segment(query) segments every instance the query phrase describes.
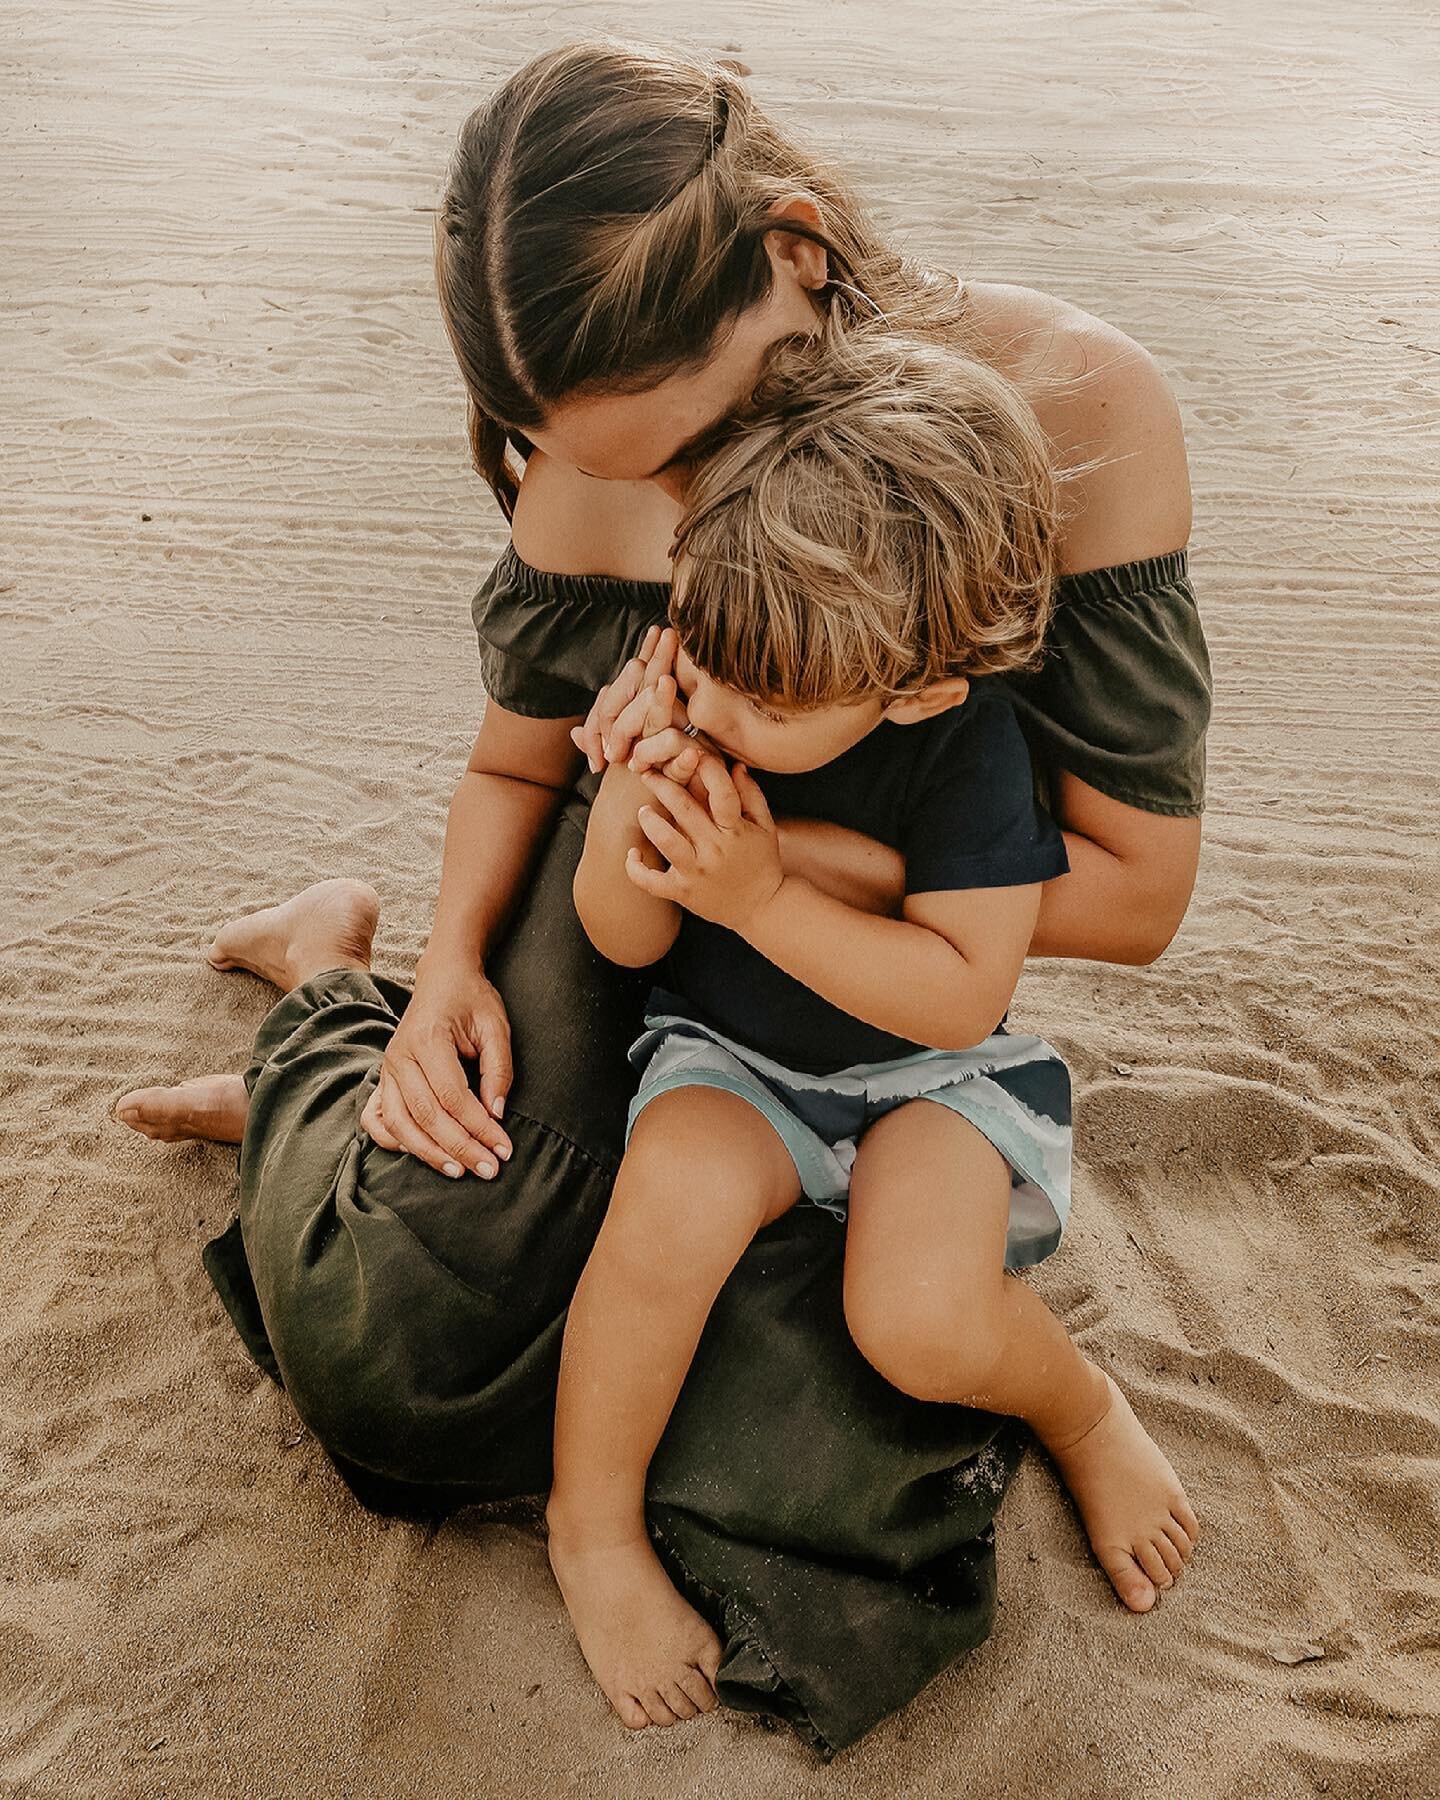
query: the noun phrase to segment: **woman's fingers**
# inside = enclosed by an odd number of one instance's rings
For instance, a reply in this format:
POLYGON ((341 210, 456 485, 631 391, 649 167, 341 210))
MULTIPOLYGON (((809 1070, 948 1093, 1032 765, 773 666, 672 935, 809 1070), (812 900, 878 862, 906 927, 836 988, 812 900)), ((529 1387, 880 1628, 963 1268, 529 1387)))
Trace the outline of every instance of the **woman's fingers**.
MULTIPOLYGON (((500 1160, 496 1140, 509 1147, 508 1139, 471 1093, 458 1057, 452 1045, 448 1053, 453 1069, 434 1076, 415 1061, 403 1061, 395 1071, 391 1090, 387 1090, 383 1104, 384 1121, 406 1150, 449 1175, 456 1168, 469 1168, 486 1179, 495 1175, 500 1160), (462 1094, 471 1103, 466 1111, 469 1129, 458 1122, 462 1094), (440 1081, 441 1093, 437 1093, 431 1079, 440 1081)), ((431 1068, 445 1060, 431 1055, 431 1068)))
MULTIPOLYGON (((457 1178, 465 1173, 465 1164, 456 1154, 419 1126, 413 1118, 398 1082, 382 1073, 381 1082, 376 1094, 380 1130, 383 1136, 372 1134, 381 1147, 405 1152, 452 1178, 457 1178)), ((485 1153, 477 1151, 477 1159, 485 1153)))
POLYGON ((383 1071, 379 1082, 367 1101, 360 1118, 360 1125, 378 1146, 388 1151, 400 1151, 403 1147, 386 1126, 380 1108, 380 1092, 385 1079, 383 1071))
POLYGON ((513 1078, 511 1044, 508 1019, 486 1015, 477 1022, 476 1033, 480 1072, 480 1098, 486 1112, 495 1120, 501 1119, 513 1078))

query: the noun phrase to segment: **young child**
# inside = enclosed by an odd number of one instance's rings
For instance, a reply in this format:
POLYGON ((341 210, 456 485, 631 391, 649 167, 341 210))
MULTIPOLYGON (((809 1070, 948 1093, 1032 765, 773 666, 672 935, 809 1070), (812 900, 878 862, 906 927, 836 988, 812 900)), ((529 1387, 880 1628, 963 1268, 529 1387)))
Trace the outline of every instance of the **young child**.
POLYGON ((878 331, 782 346, 750 412, 692 483, 675 544, 671 627, 653 633, 574 737, 603 773, 573 891, 586 932, 603 955, 635 967, 667 960, 632 1058, 644 1069, 610 1209, 570 1309, 562 1360, 549 1521, 551 1561, 592 1673, 626 1725, 667 1724, 713 1707, 719 1641, 673 1588, 647 1540, 643 1508, 646 1473, 715 1297, 753 1235, 802 1200, 846 1220, 845 1315, 856 1345, 880 1373, 907 1394, 1021 1416, 1057 1462, 1101 1561, 1125 1603, 1144 1611, 1189 1559, 1198 1525, 1172 1470, 1108 1377, 1078 1351, 1040 1297, 1006 1271, 1037 1263, 1057 1247, 1069 1204, 1069 1074, 1049 1044, 1003 1029, 1047 881, 1067 869, 1063 837, 1034 801, 1030 761, 999 675, 1036 660, 1049 614, 1054 486, 1035 421, 1003 379, 943 349, 878 331), (902 853, 906 889, 899 916, 875 915, 783 868, 773 814, 827 820, 902 853))

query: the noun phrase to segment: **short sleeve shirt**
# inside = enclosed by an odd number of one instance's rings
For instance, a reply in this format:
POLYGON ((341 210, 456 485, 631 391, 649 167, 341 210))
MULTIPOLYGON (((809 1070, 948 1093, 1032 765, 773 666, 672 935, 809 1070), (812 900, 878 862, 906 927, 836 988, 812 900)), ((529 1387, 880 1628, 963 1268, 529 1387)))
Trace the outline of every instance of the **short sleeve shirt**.
MULTIPOLYGON (((899 849, 905 860, 907 893, 1027 886, 1062 875, 1068 866, 1063 837, 1035 798, 1029 753, 1011 701, 1001 682, 976 680, 963 705, 912 725, 884 721, 851 749, 819 769, 791 775, 751 769, 775 815, 829 820, 899 849)), ((793 979, 729 930, 686 912, 674 946, 657 972, 677 1009, 791 1068, 818 1073, 905 1056, 922 1047, 853 1017, 793 979)))

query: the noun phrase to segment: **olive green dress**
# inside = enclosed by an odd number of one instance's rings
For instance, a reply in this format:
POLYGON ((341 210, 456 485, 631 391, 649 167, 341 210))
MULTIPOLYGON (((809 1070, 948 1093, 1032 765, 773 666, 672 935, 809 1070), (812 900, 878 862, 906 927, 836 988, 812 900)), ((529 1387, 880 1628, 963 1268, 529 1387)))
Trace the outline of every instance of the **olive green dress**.
MULTIPOLYGON (((340 970, 283 997, 262 1025, 246 1080, 252 1101, 240 1162, 239 1219, 206 1250, 206 1266, 252 1354, 279 1381, 362 1501, 383 1510, 434 1513, 468 1502, 542 1493, 548 1485, 554 1394, 566 1306, 609 1201, 634 1074, 627 1060, 651 978, 604 962, 582 934, 569 895, 593 782, 586 777, 566 803, 507 936, 486 963, 511 1016, 516 1075, 505 1117, 515 1153, 495 1183, 453 1182, 412 1158, 377 1149, 358 1123, 409 990, 385 979, 340 970)), ((757 1238, 721 1294, 649 1476, 649 1517, 655 1543, 677 1582, 714 1624, 726 1646, 718 1689, 725 1703, 787 1717, 825 1755, 847 1745, 990 1631, 995 1601, 993 1518, 1026 1440, 1018 1422, 902 1396, 865 1362, 846 1334, 841 1301, 843 1230, 827 1212, 797 1208, 757 1238)), ((1177 816, 1201 810, 1209 669, 1182 552, 1062 580, 1049 657, 1040 672, 1012 685, 1039 769, 1064 767, 1128 804, 1177 816)), ((668 605, 664 584, 540 573, 508 550, 473 605, 486 691, 499 706, 537 718, 579 716, 668 605)))

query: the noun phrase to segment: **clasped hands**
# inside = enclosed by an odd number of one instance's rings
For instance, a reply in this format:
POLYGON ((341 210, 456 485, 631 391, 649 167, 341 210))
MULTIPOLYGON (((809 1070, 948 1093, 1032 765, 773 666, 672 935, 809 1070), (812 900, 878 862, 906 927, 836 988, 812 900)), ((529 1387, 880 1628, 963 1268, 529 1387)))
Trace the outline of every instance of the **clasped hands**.
POLYGON ((651 627, 638 652, 598 694, 587 719, 570 734, 594 773, 621 764, 644 785, 652 802, 638 807, 635 823, 661 862, 650 861, 639 846, 627 850, 625 872, 635 887, 740 933, 776 895, 784 879, 778 830, 759 787, 744 764, 732 763, 703 735, 687 733, 688 715, 673 672, 679 642, 672 628, 651 627))

